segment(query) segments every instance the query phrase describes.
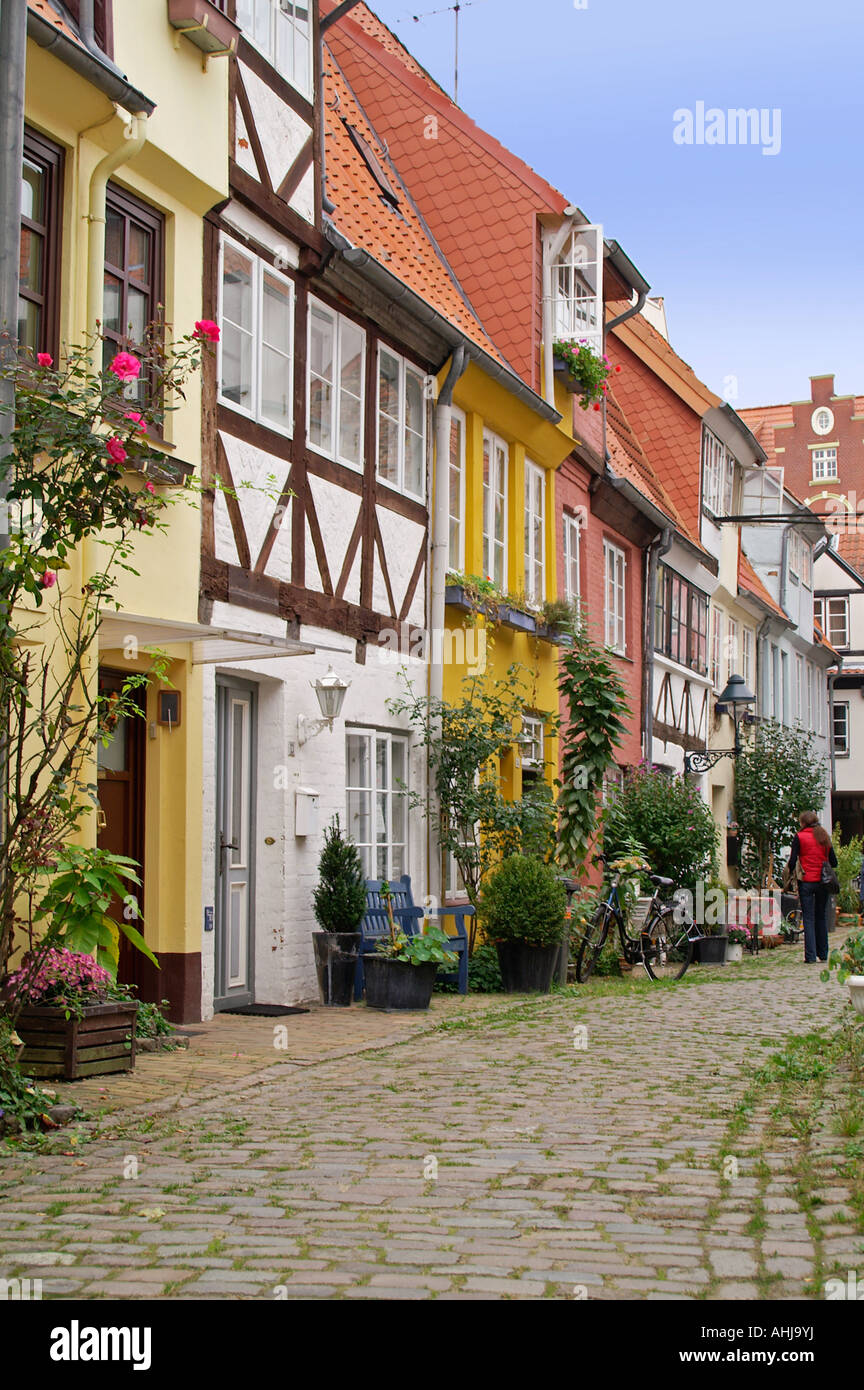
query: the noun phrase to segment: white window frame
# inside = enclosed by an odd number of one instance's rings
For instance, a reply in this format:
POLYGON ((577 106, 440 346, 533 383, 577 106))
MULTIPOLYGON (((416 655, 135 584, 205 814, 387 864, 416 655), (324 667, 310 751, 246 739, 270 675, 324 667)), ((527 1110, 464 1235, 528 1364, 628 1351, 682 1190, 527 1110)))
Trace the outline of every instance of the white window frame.
POLYGON ((501 568, 501 589, 507 588, 508 547, 508 518, 510 451, 508 441, 488 430, 483 430, 484 466, 488 447, 489 471, 489 482, 486 481, 484 468, 483 493, 483 563, 485 575, 495 582, 496 559, 500 556, 501 568), (496 496, 502 498, 502 514, 503 534, 499 537, 494 530, 496 496))
POLYGON ((308 448, 319 455, 333 459, 362 474, 364 466, 366 371, 367 336, 363 326, 310 295, 307 312, 306 424, 306 440, 308 448), (330 429, 333 448, 329 449, 311 439, 312 356, 313 310, 329 319, 332 326, 333 338, 330 429), (343 334, 346 326, 360 334, 362 339, 360 382, 360 423, 359 458, 355 461, 339 452, 343 388, 341 383, 343 364, 343 334))
POLYGON ((520 760, 522 767, 531 770, 538 770, 543 768, 545 764, 545 726, 542 718, 534 714, 523 713, 522 718, 521 740, 531 737, 531 744, 520 742, 520 760), (527 751, 530 747, 534 752, 527 751))
POLYGON ((751 688, 753 646, 754 634, 753 630, 746 626, 742 626, 741 635, 741 658, 742 668, 741 673, 746 685, 751 688))
POLYGON ((703 426, 702 449, 702 506, 714 516, 726 516, 731 514, 734 486, 735 459, 720 439, 707 428, 703 426))
POLYGON ((815 730, 814 721, 814 716, 815 704, 814 700, 815 680, 815 672, 813 663, 807 660, 807 717, 806 724, 807 728, 815 730))
POLYGON ((376 380, 376 475, 380 483, 408 497, 425 503, 427 465, 427 419, 425 375, 417 366, 385 344, 379 343, 378 348, 376 380), (380 472, 381 398, 381 360, 384 352, 399 364, 399 400, 397 480, 388 479, 380 472), (406 419, 406 380, 409 375, 416 377, 420 383, 423 412, 421 490, 418 494, 410 490, 405 483, 405 437, 407 428, 406 419))
POLYGON ((604 591, 605 645, 618 655, 626 655, 626 585, 627 557, 625 552, 610 540, 604 538, 603 544, 604 558, 604 591))
POLYGON ((710 663, 709 667, 713 689, 720 692, 726 683, 724 677, 724 647, 723 642, 724 620, 725 615, 722 610, 712 604, 711 609, 711 630, 710 663))
POLYGON ((249 42, 263 54, 277 71, 301 94, 311 99, 313 66, 311 0, 306 0, 305 7, 300 0, 246 0, 253 10, 267 16, 266 24, 267 32, 266 37, 260 30, 256 32, 253 19, 252 26, 244 25, 241 7, 242 0, 238 0, 238 23, 249 42), (280 15, 288 22, 292 37, 292 61, 289 66, 280 62, 277 26, 280 15), (302 85, 296 78, 296 56, 298 40, 306 46, 306 82, 302 85), (305 38, 296 23, 296 13, 305 8, 307 15, 307 33, 305 38))
POLYGON ((739 623, 727 614, 726 627, 726 664, 727 678, 733 674, 737 673, 739 650, 739 623))
POLYGON ((218 273, 219 323, 221 329, 225 322, 223 299, 224 256, 227 245, 252 264, 251 393, 254 407, 248 408, 224 395, 222 391, 222 366, 224 331, 220 332, 220 339, 217 351, 217 390, 219 402, 234 412, 259 423, 264 427, 289 438, 293 437, 294 415, 294 382, 296 293, 293 281, 247 247, 229 237, 220 236, 218 273), (261 365, 263 347, 267 346, 284 356, 282 350, 263 343, 261 332, 263 317, 262 307, 265 275, 270 276, 288 288, 290 295, 290 345, 286 368, 288 379, 288 426, 280 425, 262 414, 261 397, 263 375, 261 365))
POLYGON ((463 411, 454 405, 451 416, 451 433, 450 450, 448 456, 448 565, 450 570, 461 572, 464 568, 465 534, 466 474, 466 417, 463 411), (452 454, 453 426, 458 426, 459 447, 458 452, 458 515, 454 514, 452 507, 453 495, 453 474, 457 471, 454 467, 452 454), (455 522, 457 537, 455 556, 453 552, 452 528, 455 522))
POLYGON ((833 706, 832 735, 832 744, 834 756, 843 758, 850 757, 849 722, 849 701, 834 701, 833 706), (842 727, 842 743, 838 738, 838 713, 841 717, 842 727))
POLYGON ((789 660, 789 653, 781 648, 780 655, 781 679, 782 707, 782 723, 787 727, 791 726, 791 698, 789 660))
POLYGON ((814 621, 818 623, 825 637, 832 647, 843 650, 849 646, 849 627, 850 619, 848 595, 834 596, 822 596, 814 598, 814 621), (836 629, 838 614, 842 623, 843 640, 831 633, 836 629))
POLYGON ((836 446, 824 447, 811 450, 811 482, 826 481, 836 481, 838 477, 838 451, 836 446))
POLYGON ((345 754, 345 809, 347 834, 354 839, 349 810, 348 794, 352 792, 367 793, 371 799, 370 822, 372 842, 354 840, 364 865, 365 877, 375 879, 391 879, 409 871, 410 825, 409 800, 410 742, 407 735, 370 727, 347 726, 346 731, 345 754), (349 757, 348 752, 350 738, 363 738, 368 740, 368 760, 370 785, 364 787, 354 786, 348 782, 349 757), (405 797, 404 821, 405 833, 404 841, 394 841, 393 836, 392 798, 397 795, 405 797), (406 777, 404 789, 394 786, 392 766, 392 750, 394 743, 403 746, 406 777), (379 743, 385 743, 386 749, 387 786, 379 786, 377 754, 379 743), (378 828, 378 798, 383 792, 387 838, 379 843, 377 836, 378 828), (378 873, 378 851, 381 843, 386 847, 386 873, 378 873), (402 869, 394 871, 393 850, 399 846, 402 850, 402 869))
POLYGON ((795 660, 795 685, 794 714, 795 722, 799 724, 803 723, 805 694, 804 690, 804 658, 800 653, 796 653, 795 660))
POLYGON ((582 514, 563 512, 563 519, 564 593, 567 600, 575 602, 581 598, 581 544, 582 514))
POLYGON ((526 597, 535 604, 540 604, 544 601, 546 589, 546 471, 526 458, 524 466, 524 584, 526 597), (533 510, 536 489, 534 485, 539 484, 540 512, 533 510), (536 522, 540 522, 540 555, 536 555, 536 522), (539 589, 535 579, 535 568, 539 565, 539 589))
POLYGON ((559 249, 550 255, 549 268, 551 288, 551 315, 553 338, 557 341, 585 342, 598 356, 603 350, 603 313, 602 290, 604 246, 602 228, 599 224, 586 224, 575 228, 567 234, 559 249))
POLYGON ((815 434, 823 436, 831 432, 834 426, 834 415, 830 408, 823 406, 818 406, 813 411, 811 415, 811 428, 815 434), (828 420, 823 424, 819 424, 819 417, 824 413, 828 420))

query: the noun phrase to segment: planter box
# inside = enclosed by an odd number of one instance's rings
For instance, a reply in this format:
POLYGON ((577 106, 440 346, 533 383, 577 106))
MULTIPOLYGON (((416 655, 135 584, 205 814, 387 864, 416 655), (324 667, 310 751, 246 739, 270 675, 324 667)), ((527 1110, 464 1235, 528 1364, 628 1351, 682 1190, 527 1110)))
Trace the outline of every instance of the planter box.
POLYGON ((504 993, 549 993, 561 948, 559 942, 548 946, 533 946, 521 941, 496 943, 504 993))
POLYGON ((473 612, 475 606, 462 585, 447 583, 445 587, 445 606, 454 607, 464 612, 473 612))
POLYGON ((726 956, 727 940, 725 936, 708 936, 697 939, 694 945, 694 961, 701 964, 716 965, 721 965, 725 963, 726 956))
POLYGON ((429 1008, 438 964, 433 962, 416 965, 370 953, 365 956, 363 963, 367 1006, 387 1011, 404 1010, 425 1010, 429 1008))
POLYGON ((570 373, 569 369, 564 362, 556 358, 554 361, 554 375, 556 380, 561 383, 568 392, 572 394, 583 394, 583 387, 580 381, 570 373))
POLYGON ((503 624, 519 631, 535 633, 537 629, 537 620, 533 615, 509 606, 505 605, 501 607, 500 619, 503 624))
POLYGON ((235 51, 240 34, 240 28, 211 0, 168 0, 168 19, 170 24, 182 33, 206 55, 224 55, 235 51))
POLYGON ((66 1018, 62 1008, 50 1006, 34 1006, 21 1011, 15 1028, 25 1045, 19 1062, 27 1075, 36 1078, 52 1077, 73 1080, 82 1077, 134 1070, 135 1061, 138 1001, 114 1002, 86 1006, 80 1019, 74 1017, 66 1018))

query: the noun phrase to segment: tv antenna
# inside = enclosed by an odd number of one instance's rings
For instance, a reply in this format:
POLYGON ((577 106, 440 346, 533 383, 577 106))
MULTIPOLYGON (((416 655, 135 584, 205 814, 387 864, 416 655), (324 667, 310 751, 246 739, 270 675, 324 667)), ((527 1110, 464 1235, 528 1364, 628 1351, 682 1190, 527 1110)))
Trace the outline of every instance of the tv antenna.
POLYGON ((453 95, 454 103, 458 104, 459 17, 460 11, 475 4, 481 3, 481 0, 456 0, 456 3, 430 11, 407 15, 395 22, 399 24, 410 20, 417 23, 426 18, 452 12, 454 16, 454 72, 453 95))

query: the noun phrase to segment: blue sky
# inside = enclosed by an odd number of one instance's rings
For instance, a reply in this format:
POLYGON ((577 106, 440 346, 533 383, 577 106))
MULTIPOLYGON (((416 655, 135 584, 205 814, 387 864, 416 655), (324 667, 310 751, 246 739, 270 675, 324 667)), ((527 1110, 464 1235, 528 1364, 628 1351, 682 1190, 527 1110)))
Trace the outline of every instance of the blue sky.
MULTIPOLYGON (((475 0, 460 11, 459 103, 472 117, 543 174, 621 245, 666 304, 671 343, 708 384, 740 407, 808 397, 810 375, 835 372, 837 393, 864 393, 864 317, 862 149, 861 51, 864 32, 860 0, 620 0, 475 0), (780 152, 765 156, 760 145, 675 144, 673 113, 704 107, 780 109, 780 152)), ((445 0, 371 0, 372 7, 449 92, 453 83, 453 12, 438 13, 445 0)))

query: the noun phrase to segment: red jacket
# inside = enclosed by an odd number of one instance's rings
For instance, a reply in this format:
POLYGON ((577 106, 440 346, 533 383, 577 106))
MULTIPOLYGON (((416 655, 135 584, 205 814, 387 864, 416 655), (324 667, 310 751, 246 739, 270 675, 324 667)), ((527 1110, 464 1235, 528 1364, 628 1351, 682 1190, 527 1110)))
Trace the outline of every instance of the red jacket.
POLYGON ((827 860, 836 866, 836 858, 832 847, 825 847, 816 840, 813 829, 809 827, 800 830, 793 839, 790 865, 794 869, 796 860, 800 860, 804 881, 817 883, 821 881, 822 868, 827 860))

